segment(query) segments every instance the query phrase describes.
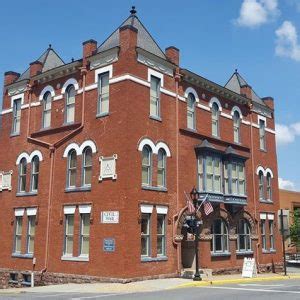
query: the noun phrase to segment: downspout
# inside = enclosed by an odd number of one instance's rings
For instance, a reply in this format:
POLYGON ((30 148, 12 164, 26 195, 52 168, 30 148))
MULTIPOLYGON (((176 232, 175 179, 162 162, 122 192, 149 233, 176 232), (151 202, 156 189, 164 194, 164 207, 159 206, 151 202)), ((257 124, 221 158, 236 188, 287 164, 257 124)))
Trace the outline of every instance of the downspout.
MULTIPOLYGON (((179 197, 179 102, 179 83, 180 77, 179 68, 177 67, 175 72, 175 82, 176 102, 176 153, 176 212, 178 212, 180 208, 179 197)), ((180 274, 181 272, 181 243, 177 243, 177 273, 180 274)), ((176 228, 174 228, 175 233, 176 232, 176 228)), ((175 227, 175 222, 174 225, 175 227)))
MULTIPOLYGON (((249 105, 250 111, 250 133, 251 147, 251 151, 252 171, 252 178, 253 186, 254 206, 254 213, 255 221, 258 220, 257 215, 256 193, 255 178, 255 173, 254 156, 254 152, 253 133, 253 127, 252 108, 252 104, 249 105)), ((259 266, 259 247, 260 243, 259 232, 259 222, 258 225, 256 227, 256 233, 258 237, 258 243, 256 243, 256 254, 257 266, 259 266)))

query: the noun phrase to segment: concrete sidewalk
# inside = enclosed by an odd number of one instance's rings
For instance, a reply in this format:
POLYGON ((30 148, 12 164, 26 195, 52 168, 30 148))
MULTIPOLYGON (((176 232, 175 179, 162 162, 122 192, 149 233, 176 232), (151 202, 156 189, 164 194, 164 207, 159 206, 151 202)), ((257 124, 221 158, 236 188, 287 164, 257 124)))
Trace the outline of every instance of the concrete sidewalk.
POLYGON ((119 283, 104 283, 82 284, 74 284, 54 285, 29 288, 15 288, 0 290, 0 296, 6 294, 33 293, 111 293, 129 293, 144 292, 159 291, 169 289, 198 286, 216 285, 227 284, 244 283, 264 281, 300 279, 300 273, 296 274, 290 274, 287 276, 280 274, 267 273, 269 274, 258 274, 258 276, 254 278, 242 278, 240 274, 230 275, 214 276, 210 279, 204 280, 199 282, 195 282, 190 279, 177 278, 161 279, 150 280, 133 282, 125 284, 119 283))

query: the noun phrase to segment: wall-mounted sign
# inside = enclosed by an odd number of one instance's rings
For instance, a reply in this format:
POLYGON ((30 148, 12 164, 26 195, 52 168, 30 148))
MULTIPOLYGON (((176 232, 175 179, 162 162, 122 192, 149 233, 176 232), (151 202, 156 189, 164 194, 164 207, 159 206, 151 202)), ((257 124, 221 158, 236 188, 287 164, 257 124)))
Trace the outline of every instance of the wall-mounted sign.
POLYGON ((9 190, 9 192, 12 188, 11 184, 11 180, 12 174, 14 172, 10 171, 6 172, 0 171, 0 191, 5 190, 9 190))
POLYGON ((101 223, 110 224, 115 224, 119 223, 119 211, 104 211, 102 212, 101 213, 101 223))
POLYGON ((115 239, 113 238, 105 238, 107 239, 103 239, 103 251, 106 252, 114 252, 115 250, 115 239))
POLYGON ((116 168, 116 166, 117 154, 114 154, 114 155, 110 157, 105 157, 101 156, 100 155, 99 160, 101 164, 100 168, 100 172, 99 181, 101 181, 106 178, 108 178, 117 179, 116 168))

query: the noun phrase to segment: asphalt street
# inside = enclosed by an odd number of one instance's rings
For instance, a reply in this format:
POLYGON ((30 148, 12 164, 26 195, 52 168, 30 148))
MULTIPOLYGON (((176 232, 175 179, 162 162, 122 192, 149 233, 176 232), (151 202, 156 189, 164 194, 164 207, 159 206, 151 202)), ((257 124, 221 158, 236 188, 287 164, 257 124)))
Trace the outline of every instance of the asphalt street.
POLYGON ((255 283, 251 283, 224 285, 217 285, 197 287, 185 287, 153 292, 133 293, 99 293, 95 294, 87 293, 71 293, 73 291, 61 293, 33 293, 9 294, 1 295, 0 299, 36 300, 49 299, 87 300, 108 299, 128 300, 137 299, 149 300, 156 299, 170 299, 174 300, 181 299, 187 299, 191 300, 202 299, 216 300, 220 299, 225 300, 245 299, 269 300, 267 299, 278 300, 286 299, 293 300, 300 300, 300 279, 291 279, 289 280, 283 280, 255 283))

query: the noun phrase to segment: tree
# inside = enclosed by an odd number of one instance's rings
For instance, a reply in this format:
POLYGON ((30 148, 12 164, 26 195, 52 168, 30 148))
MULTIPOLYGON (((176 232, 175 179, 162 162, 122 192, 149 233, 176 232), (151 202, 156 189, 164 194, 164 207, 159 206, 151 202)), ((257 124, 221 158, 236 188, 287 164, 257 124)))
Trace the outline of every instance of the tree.
POLYGON ((298 253, 299 251, 300 253, 300 209, 295 209, 292 215, 293 221, 292 225, 290 227, 290 235, 291 241, 296 248, 298 253))

